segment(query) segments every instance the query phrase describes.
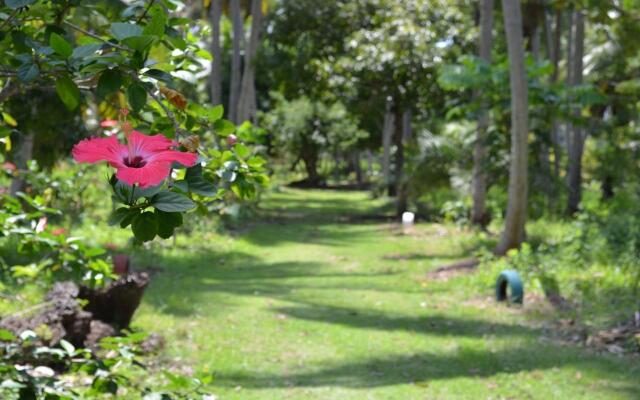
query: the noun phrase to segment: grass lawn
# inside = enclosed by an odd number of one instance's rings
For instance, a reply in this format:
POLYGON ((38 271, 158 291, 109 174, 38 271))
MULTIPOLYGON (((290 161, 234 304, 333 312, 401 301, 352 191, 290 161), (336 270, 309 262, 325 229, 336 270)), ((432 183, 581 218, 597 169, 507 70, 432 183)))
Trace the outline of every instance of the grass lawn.
POLYGON ((492 301, 494 270, 458 275, 446 280, 427 279, 427 271, 469 255, 477 241, 473 234, 450 226, 422 224, 404 235, 398 227, 380 220, 344 219, 361 213, 381 214, 384 205, 363 192, 311 191, 284 189, 267 197, 262 203, 262 219, 230 236, 213 232, 179 236, 176 247, 154 245, 150 254, 137 255, 137 265, 160 267, 133 325, 165 335, 168 344, 163 358, 177 366, 211 373, 214 377, 212 391, 221 399, 580 399, 621 399, 640 398, 640 361, 636 358, 600 354, 549 339, 543 327, 550 310, 536 303, 514 308, 492 301))

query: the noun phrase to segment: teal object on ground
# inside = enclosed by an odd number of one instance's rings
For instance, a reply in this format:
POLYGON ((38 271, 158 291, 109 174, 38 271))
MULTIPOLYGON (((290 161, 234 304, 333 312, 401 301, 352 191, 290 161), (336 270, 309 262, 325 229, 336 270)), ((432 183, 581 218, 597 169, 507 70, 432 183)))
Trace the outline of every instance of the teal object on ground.
POLYGON ((497 301, 507 301, 507 288, 510 288, 510 302, 514 303, 523 304, 524 290, 522 281, 517 271, 513 270, 504 270, 499 274, 496 284, 496 297, 497 301))

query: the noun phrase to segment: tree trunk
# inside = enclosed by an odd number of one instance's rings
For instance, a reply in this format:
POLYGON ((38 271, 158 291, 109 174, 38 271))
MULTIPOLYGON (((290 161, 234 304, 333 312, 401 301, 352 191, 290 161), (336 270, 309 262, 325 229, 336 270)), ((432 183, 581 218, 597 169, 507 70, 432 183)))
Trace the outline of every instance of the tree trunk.
POLYGON ((363 173, 361 165, 360 155, 360 151, 354 151, 353 155, 352 156, 353 168, 355 175, 357 184, 360 188, 363 184, 363 173))
POLYGON ((396 104, 395 121, 397 122, 395 128, 394 141, 396 146, 394 178, 395 182, 396 204, 396 214, 399 215, 406 211, 408 201, 407 186, 404 177, 404 143, 403 112, 400 107, 396 104))
MULTIPOLYGON (((471 215, 471 223, 485 227, 489 220, 486 208, 487 177, 485 172, 487 151, 486 148, 486 139, 489 122, 488 102, 483 101, 480 105, 477 127, 476 140, 474 145, 472 183, 472 191, 473 205, 471 215)), ((480 24, 479 57, 489 63, 491 63, 492 31, 493 25, 493 14, 494 4, 493 0, 482 0, 480 11, 480 24)))
POLYGON ((313 187, 321 182, 321 178, 318 172, 317 166, 318 162, 318 146, 310 140, 304 137, 300 150, 300 156, 299 158, 303 161, 306 173, 307 173, 307 180, 313 187))
POLYGON ((527 169, 528 157, 528 94, 527 79, 524 64, 523 31, 520 0, 502 0, 505 30, 507 41, 510 67, 511 109, 511 154, 508 195, 508 204, 504 231, 495 252, 501 255, 505 254, 509 249, 519 247, 524 239, 527 208, 528 173, 527 169))
POLYGON ((240 7, 240 0, 230 0, 230 10, 233 30, 231 68, 230 75, 229 103, 228 110, 228 119, 235 123, 238 123, 237 113, 239 96, 241 83, 241 48, 244 41, 244 35, 243 22, 240 7))
MULTIPOLYGON (((548 199, 552 197, 554 192, 553 187, 553 179, 550 162, 550 138, 544 137, 538 138, 539 146, 538 156, 539 170, 535 177, 536 186, 542 189, 542 192, 545 193, 548 199)), ((540 65, 542 58, 542 48, 541 37, 544 29, 544 33, 548 32, 547 25, 546 10, 542 9, 539 13, 542 17, 535 20, 531 34, 531 53, 536 65, 540 65)), ((551 42, 549 35, 545 35, 546 40, 545 43, 548 50, 551 42)), ((541 136, 545 133, 541 131, 537 133, 541 136)), ((544 7, 540 3, 538 7, 544 7)))
POLYGON ((395 122, 395 118, 393 113, 391 110, 391 101, 387 101, 383 125, 383 155, 382 164, 384 184, 387 186, 388 195, 393 197, 394 193, 393 183, 392 183, 390 166, 391 152, 391 144, 395 122))
MULTIPOLYGON (((569 193, 567 207, 567 213, 571 215, 575 214, 578 210, 581 199, 581 186, 582 158, 586 136, 586 132, 580 125, 573 125, 571 130, 568 133, 568 153, 569 157, 568 161, 567 182, 569 193)), ((582 11, 577 10, 573 12, 574 25, 572 60, 572 79, 571 84, 574 86, 582 84, 583 70, 584 42, 584 32, 585 28, 584 15, 582 11)), ((580 118, 580 108, 576 107, 573 112, 575 118, 580 118)))
POLYGON ((255 114, 255 60, 259 44, 259 40, 262 23, 262 0, 252 0, 252 8, 251 6, 252 20, 250 38, 245 50, 244 69, 242 78, 240 95, 238 103, 238 111, 237 119, 239 123, 252 119, 255 114))
POLYGON ((611 200, 614 196, 615 193, 614 188, 614 179, 610 174, 606 174, 602 179, 601 188, 602 200, 605 201, 611 200))
MULTIPOLYGON (((561 49, 562 27, 563 15, 561 10, 557 10, 555 17, 555 27, 552 23, 553 15, 547 12, 545 18, 545 27, 548 55, 553 67, 553 71, 551 77, 551 83, 555 83, 558 81, 559 69, 559 62, 561 58, 561 49)), ((560 124, 556 118, 552 116, 551 123, 550 140, 553 150, 553 180, 551 189, 549 193, 549 210, 553 212, 556 208, 558 196, 557 183, 560 177, 560 168, 562 155, 562 151, 559 140, 559 132, 560 124)))
POLYGON ((405 143, 410 141, 412 136, 412 125, 411 127, 412 114, 411 110, 405 110, 402 115, 403 139, 405 143))
POLYGON ((211 94, 211 102, 214 106, 222 103, 222 90, 221 86, 222 72, 220 39, 220 23, 222 11, 222 0, 212 0, 210 7, 210 15, 212 32, 211 45, 211 53, 213 57, 211 64, 210 86, 211 94))
POLYGON ((18 176, 14 177, 11 183, 10 189, 10 193, 13 197, 19 192, 24 191, 26 184, 24 177, 24 173, 28 168, 28 162, 32 159, 34 143, 34 134, 21 134, 18 146, 14 155, 13 160, 18 170, 18 176))

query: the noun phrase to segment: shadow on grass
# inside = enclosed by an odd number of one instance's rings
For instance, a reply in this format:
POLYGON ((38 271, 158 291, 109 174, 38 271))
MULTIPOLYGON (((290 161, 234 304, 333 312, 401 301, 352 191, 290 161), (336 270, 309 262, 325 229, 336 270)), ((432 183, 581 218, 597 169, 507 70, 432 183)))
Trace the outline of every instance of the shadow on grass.
POLYGON ((632 376, 620 376, 625 371, 612 359, 598 359, 580 354, 569 348, 554 347, 545 351, 535 351, 530 347, 516 347, 493 352, 470 349, 463 349, 451 355, 436 354, 428 352, 411 355, 392 355, 384 357, 374 357, 362 362, 338 363, 312 371, 287 374, 266 374, 241 372, 233 373, 214 373, 216 386, 233 387, 240 385, 246 388, 315 387, 331 387, 368 388, 442 380, 463 377, 484 378, 500 374, 512 374, 529 371, 550 369, 567 365, 574 366, 584 372, 592 372, 604 378, 617 377, 616 387, 612 389, 631 394, 640 394, 640 389, 632 376))
POLYGON ((263 224, 256 226, 241 234, 242 238, 253 244, 266 247, 275 246, 284 243, 300 243, 342 247, 355 245, 362 241, 373 238, 376 233, 377 225, 373 224, 348 224, 326 219, 315 221, 305 220, 295 221, 279 221, 265 223, 271 225, 276 224, 277 228, 265 228, 263 224))
MULTIPOLYGON (((395 288, 388 288, 383 282, 377 283, 375 278, 382 278, 397 274, 386 270, 377 272, 325 272, 326 265, 319 262, 306 262, 290 261, 269 263, 265 262, 259 257, 243 252, 226 252, 221 254, 196 252, 186 257, 152 254, 141 255, 136 262, 142 266, 156 266, 159 271, 153 278, 149 289, 145 295, 144 301, 161 312, 178 316, 188 316, 211 304, 211 296, 216 296, 216 305, 228 297, 217 295, 250 296, 258 295, 291 301, 295 301, 295 293, 305 289, 314 290, 373 290, 383 292, 406 292, 395 288)), ((418 287, 410 293, 422 292, 418 287)))
POLYGON ((348 215, 365 215, 369 214, 382 215, 393 215, 393 211, 390 205, 386 205, 375 206, 371 205, 372 199, 366 199, 365 201, 348 198, 311 198, 307 197, 299 198, 295 198, 291 196, 264 201, 260 209, 263 215, 286 217, 297 217, 301 215, 305 215, 309 217, 319 217, 333 216, 338 217, 348 215))
POLYGON ((390 315, 385 313, 360 310, 355 308, 306 304, 305 306, 287 307, 282 307, 275 309, 276 312, 297 319, 336 324, 356 328, 390 331, 404 331, 430 335, 455 336, 470 336, 481 337, 486 335, 505 336, 530 335, 539 333, 535 330, 524 326, 488 322, 477 319, 464 319, 447 317, 440 315, 412 317, 390 315))

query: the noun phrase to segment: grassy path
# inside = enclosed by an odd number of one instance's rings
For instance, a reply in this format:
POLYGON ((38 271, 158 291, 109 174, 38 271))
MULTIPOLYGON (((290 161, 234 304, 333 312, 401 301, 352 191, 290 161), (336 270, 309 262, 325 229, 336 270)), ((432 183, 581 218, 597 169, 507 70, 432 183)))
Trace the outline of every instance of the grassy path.
POLYGON ((553 399, 621 399, 640 398, 640 362, 636 359, 598 355, 547 339, 540 325, 542 311, 532 306, 517 309, 495 304, 491 299, 493 274, 481 272, 441 281, 426 280, 428 270, 466 256, 474 239, 471 234, 436 225, 420 225, 410 234, 402 235, 394 225, 378 222, 345 223, 338 216, 376 211, 379 205, 368 198, 366 193, 287 190, 270 196, 262 205, 272 217, 232 237, 209 233, 182 237, 175 248, 161 249, 143 262, 163 268, 153 283, 134 324, 164 334, 168 340, 167 356, 177 365, 187 364, 215 375, 213 391, 222 399, 553 399))

